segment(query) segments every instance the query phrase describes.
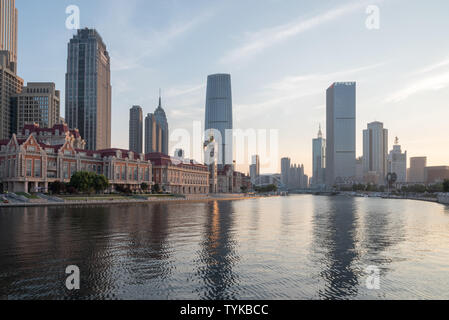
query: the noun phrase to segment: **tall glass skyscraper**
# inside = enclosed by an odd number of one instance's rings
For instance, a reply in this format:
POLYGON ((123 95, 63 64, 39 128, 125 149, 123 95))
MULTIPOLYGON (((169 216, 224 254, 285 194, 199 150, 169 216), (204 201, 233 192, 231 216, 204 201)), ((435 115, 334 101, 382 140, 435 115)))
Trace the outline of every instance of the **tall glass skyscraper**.
POLYGON ((232 139, 233 121, 232 93, 231 84, 231 76, 228 74, 215 74, 208 76, 207 85, 206 105, 205 126, 205 130, 215 130, 220 133, 221 137, 214 137, 216 142, 219 144, 218 149, 218 166, 227 164, 232 166, 233 162, 233 143, 232 139))
POLYGON ((89 150, 98 150, 111 148, 111 91, 110 68, 110 58, 106 46, 97 30, 85 28, 78 31, 70 41, 68 45, 67 74, 66 72, 66 112, 65 110, 66 121, 71 129, 79 129, 80 134, 86 142, 86 148, 89 150))
POLYGON ((327 111, 326 172, 326 184, 331 187, 336 184, 349 183, 354 180, 356 173, 356 82, 339 82, 333 84, 327 91, 327 111))
POLYGON ((130 110, 129 133, 129 150, 133 151, 133 152, 141 154, 143 150, 142 151, 143 141, 143 109, 139 106, 133 106, 130 110))
POLYGON ((363 131, 363 160, 364 174, 378 174, 378 182, 382 184, 385 182, 388 171, 387 164, 388 166, 388 131, 381 122, 373 122, 368 124, 367 129, 363 131))
POLYGON ((145 120, 145 153, 162 153, 168 156, 169 152, 169 129, 168 122, 165 111, 162 107, 162 100, 160 96, 159 100, 159 104, 154 113, 155 114, 149 113, 145 120))
POLYGON ((10 68, 15 74, 17 71, 17 42, 18 20, 18 11, 15 7, 15 0, 0 0, 0 51, 7 51, 9 55, 10 68))
POLYGON ((317 186, 325 184, 325 177, 326 155, 326 139, 323 138, 322 131, 320 126, 317 138, 313 140, 313 177, 312 182, 314 186, 317 186))

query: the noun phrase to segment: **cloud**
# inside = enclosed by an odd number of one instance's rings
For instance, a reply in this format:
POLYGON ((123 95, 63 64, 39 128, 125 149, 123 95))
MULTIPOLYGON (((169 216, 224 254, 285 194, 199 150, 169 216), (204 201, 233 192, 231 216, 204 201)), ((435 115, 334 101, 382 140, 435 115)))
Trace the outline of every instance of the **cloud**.
POLYGON ((436 63, 429 65, 411 73, 411 77, 415 77, 416 80, 410 81, 408 85, 388 96, 385 100, 388 103, 394 103, 403 101, 414 95, 431 91, 437 91, 449 87, 449 68, 444 68, 449 66, 449 57, 436 63))
POLYGON ((440 90, 449 86, 449 71, 446 72, 415 81, 402 89, 396 92, 389 96, 385 101, 389 103, 400 102, 408 98, 413 95, 425 92, 434 91, 440 90))
POLYGON ((244 45, 234 49, 228 53, 221 59, 221 63, 229 63, 248 58, 266 49, 300 34, 329 22, 333 21, 344 16, 360 9, 364 7, 368 4, 372 4, 380 1, 373 0, 368 2, 364 1, 341 6, 330 10, 308 19, 303 19, 291 22, 287 24, 261 30, 257 32, 248 34, 243 41, 244 45))

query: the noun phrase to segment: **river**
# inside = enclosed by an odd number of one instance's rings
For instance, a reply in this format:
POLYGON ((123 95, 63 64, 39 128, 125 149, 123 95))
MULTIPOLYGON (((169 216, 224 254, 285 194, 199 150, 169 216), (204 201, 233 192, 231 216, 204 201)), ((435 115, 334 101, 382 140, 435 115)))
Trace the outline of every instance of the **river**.
POLYGON ((392 200, 367 198, 298 196, 236 201, 78 207, 0 208, 0 299, 250 299, 449 299, 449 207, 440 204, 407 200, 392 200), (80 271, 80 290, 70 291, 65 287, 66 269, 70 265, 78 266, 80 271))

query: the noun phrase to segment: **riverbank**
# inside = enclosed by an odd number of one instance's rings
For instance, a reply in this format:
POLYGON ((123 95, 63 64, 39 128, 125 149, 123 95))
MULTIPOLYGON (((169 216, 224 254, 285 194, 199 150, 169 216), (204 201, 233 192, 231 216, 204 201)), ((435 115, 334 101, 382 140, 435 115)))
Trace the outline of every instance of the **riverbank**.
POLYGON ((55 207, 78 206, 85 206, 100 205, 104 206, 130 204, 144 204, 167 203, 185 203, 204 202, 227 201, 234 201, 274 197, 276 196, 266 196, 264 195, 252 196, 236 194, 224 194, 222 195, 196 196, 176 197, 171 197, 140 199, 126 199, 120 198, 116 199, 96 200, 75 200, 56 202, 38 202, 16 203, 0 203, 0 208, 6 208, 11 207, 15 208, 26 207, 55 207))
POLYGON ((436 194, 431 197, 426 197, 418 195, 394 195, 387 193, 381 193, 377 192, 369 193, 342 192, 339 193, 343 195, 355 197, 380 198, 384 199, 401 200, 410 200, 437 203, 449 205, 449 194, 436 194))

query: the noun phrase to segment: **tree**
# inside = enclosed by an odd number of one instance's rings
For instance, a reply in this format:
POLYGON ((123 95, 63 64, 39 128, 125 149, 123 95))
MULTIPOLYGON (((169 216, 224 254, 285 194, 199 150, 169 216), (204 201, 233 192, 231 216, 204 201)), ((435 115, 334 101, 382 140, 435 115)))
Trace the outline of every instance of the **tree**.
POLYGON ((93 187, 97 193, 100 193, 105 191, 109 186, 109 180, 103 175, 95 175, 93 182, 93 187))
POLYGON ((148 184, 144 182, 144 183, 141 184, 141 190, 144 192, 146 192, 149 188, 148 184))
POLYGON ((449 179, 446 179, 443 183, 443 188, 444 192, 447 192, 445 193, 449 192, 449 179))
POLYGON ((71 178, 70 182, 70 186, 74 187, 77 190, 82 193, 91 193, 94 188, 94 184, 95 174, 94 174, 90 172, 79 171, 81 172, 76 172, 71 178))
POLYGON ((242 193, 247 193, 248 189, 248 187, 246 186, 242 186, 241 189, 242 193))
POLYGON ((59 181, 55 181, 55 182, 49 184, 49 191, 53 194, 60 194, 66 191, 66 185, 63 183, 59 181))
POLYGON ((152 189, 152 193, 155 194, 156 194, 160 193, 161 189, 159 184, 155 183, 157 184, 153 185, 152 189))

